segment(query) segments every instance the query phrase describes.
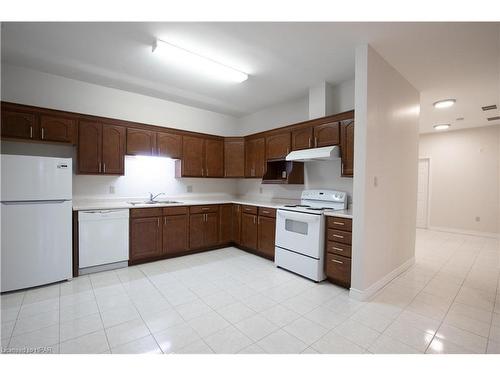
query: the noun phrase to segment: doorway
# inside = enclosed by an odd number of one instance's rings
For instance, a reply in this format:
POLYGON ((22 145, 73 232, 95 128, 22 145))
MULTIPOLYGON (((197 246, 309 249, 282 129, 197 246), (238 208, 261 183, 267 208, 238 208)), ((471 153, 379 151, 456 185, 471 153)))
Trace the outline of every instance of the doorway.
POLYGON ((428 228, 429 208, 429 184, 430 158, 420 158, 418 164, 418 179, 417 202, 417 217, 416 224, 417 228, 428 228))

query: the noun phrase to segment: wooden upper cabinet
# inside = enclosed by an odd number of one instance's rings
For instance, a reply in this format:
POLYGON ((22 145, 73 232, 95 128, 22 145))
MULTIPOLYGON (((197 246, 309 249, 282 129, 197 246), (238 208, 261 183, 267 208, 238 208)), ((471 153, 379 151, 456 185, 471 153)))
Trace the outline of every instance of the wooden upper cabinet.
POLYGON ((276 219, 274 218, 259 215, 258 220, 258 250, 270 257, 274 258, 275 250, 275 223, 276 219))
POLYGON ((200 177, 204 176, 204 139, 199 137, 183 136, 183 140, 182 177, 200 177))
POLYGON ((126 145, 126 155, 140 155, 151 156, 155 155, 156 143, 156 132, 141 129, 127 128, 126 145))
POLYGON ((40 134, 41 140, 46 141, 61 142, 75 144, 76 142, 76 120, 69 118, 41 115, 40 118, 40 134))
POLYGON ((6 138, 37 139, 38 137, 38 128, 37 119, 34 114, 17 111, 6 110, 2 107, 1 122, 1 136, 6 138))
POLYGON ((157 132, 156 138, 157 152, 157 156, 168 157, 175 159, 180 159, 182 156, 182 136, 179 134, 164 132, 157 132))
POLYGON ((354 157, 354 120, 343 120, 340 125, 341 137, 341 149, 342 171, 342 176, 347 177, 353 177, 354 157))
POLYGON ((339 122, 333 122, 314 126, 314 147, 321 147, 337 145, 340 143, 340 135, 339 122))
POLYGON ((245 143, 243 138, 233 138, 224 140, 224 177, 245 177, 245 143))
POLYGON ((130 261, 135 261, 150 258, 158 257, 162 255, 162 240, 161 217, 146 217, 142 218, 134 218, 130 219, 130 240, 129 255, 130 261))
POLYGON ((292 150, 298 150, 307 149, 313 147, 313 127, 308 127, 306 128, 299 129, 292 131, 292 137, 291 135, 292 143, 292 150))
POLYGON ((205 163, 203 176, 207 177, 223 177, 224 173, 224 143, 222 140, 210 139, 205 139, 205 163))
POLYGON ((79 137, 78 148, 78 174, 96 174, 101 173, 102 153, 102 125, 96 122, 80 121, 78 128, 79 137))
POLYGON ((189 217, 188 214, 182 214, 178 215, 163 216, 163 252, 167 254, 174 254, 181 253, 188 250, 189 217))
POLYGON ((124 175, 124 160, 126 131, 124 127, 104 124, 102 126, 102 173, 107 174, 113 174, 124 175))
POLYGON ((266 137, 266 160, 275 159, 284 159, 290 151, 290 147, 291 137, 290 132, 278 133, 280 134, 271 135, 266 137))
POLYGON ((247 140, 245 144, 245 177, 263 177, 265 170, 265 138, 256 138, 247 140))

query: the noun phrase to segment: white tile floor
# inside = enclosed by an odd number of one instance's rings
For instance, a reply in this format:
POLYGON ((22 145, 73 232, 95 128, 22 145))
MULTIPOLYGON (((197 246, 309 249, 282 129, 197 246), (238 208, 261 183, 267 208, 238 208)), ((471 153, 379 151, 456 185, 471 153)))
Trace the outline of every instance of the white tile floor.
POLYGON ((72 281, 12 294, 1 295, 1 348, 49 348, 54 353, 403 353, 500 353, 500 318, 499 249, 497 240, 485 238, 419 230, 417 234, 416 265, 394 280, 369 302, 361 303, 350 298, 346 290, 325 282, 316 284, 275 267, 272 262, 233 248, 219 250, 76 278, 72 281))

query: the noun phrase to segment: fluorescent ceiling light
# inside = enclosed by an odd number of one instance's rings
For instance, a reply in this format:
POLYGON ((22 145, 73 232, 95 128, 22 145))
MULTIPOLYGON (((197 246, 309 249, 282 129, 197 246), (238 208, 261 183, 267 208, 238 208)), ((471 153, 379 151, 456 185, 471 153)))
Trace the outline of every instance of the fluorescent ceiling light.
POLYGON ((228 66, 223 63, 214 60, 208 57, 203 56, 197 53, 164 41, 157 39, 153 45, 153 53, 160 55, 165 58, 166 61, 183 68, 191 70, 194 72, 201 73, 211 78, 239 83, 248 79, 248 74, 228 66))
POLYGON ((452 106, 455 104, 456 100, 457 99, 446 99, 438 101, 434 103, 433 102, 434 107, 439 109, 443 108, 447 108, 452 106))
POLYGON ((438 124, 433 126, 434 130, 439 131, 445 130, 449 129, 451 125, 449 124, 438 124))

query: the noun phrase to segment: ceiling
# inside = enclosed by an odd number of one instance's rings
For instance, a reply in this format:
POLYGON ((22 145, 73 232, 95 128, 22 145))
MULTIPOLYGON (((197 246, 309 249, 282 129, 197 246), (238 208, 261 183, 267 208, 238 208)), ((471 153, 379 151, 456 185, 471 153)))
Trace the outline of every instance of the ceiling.
POLYGON ((432 131, 432 125, 439 123, 452 123, 452 129, 499 124, 500 121, 488 122, 485 117, 499 115, 499 111, 482 112, 481 105, 499 104, 500 78, 500 23, 173 23, 2 23, 2 62, 26 67, 75 79, 161 98, 237 116, 243 116, 276 104, 307 95, 308 88, 324 81, 335 84, 354 78, 355 46, 368 42, 421 92, 421 132, 432 131), (240 84, 211 81, 191 73, 167 65, 151 53, 152 44, 156 37, 177 42, 208 56, 213 56, 250 74, 250 79, 240 84), (431 105, 434 101, 449 97, 457 99, 456 105, 449 109, 437 110, 431 105))

